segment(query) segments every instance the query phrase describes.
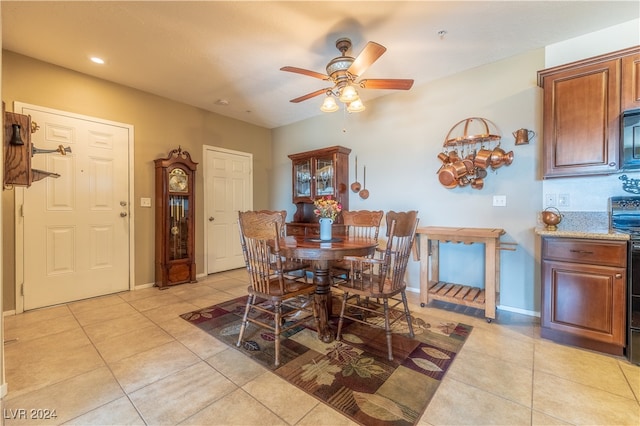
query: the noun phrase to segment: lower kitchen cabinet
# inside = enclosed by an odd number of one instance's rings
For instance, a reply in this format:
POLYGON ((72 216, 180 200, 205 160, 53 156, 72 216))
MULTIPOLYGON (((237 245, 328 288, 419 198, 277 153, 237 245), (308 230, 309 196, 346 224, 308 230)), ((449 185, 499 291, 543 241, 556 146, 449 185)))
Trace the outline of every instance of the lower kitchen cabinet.
POLYGON ((542 240, 542 278, 541 336, 559 342, 617 355, 623 355, 626 337, 626 285, 627 241, 545 237, 542 240))

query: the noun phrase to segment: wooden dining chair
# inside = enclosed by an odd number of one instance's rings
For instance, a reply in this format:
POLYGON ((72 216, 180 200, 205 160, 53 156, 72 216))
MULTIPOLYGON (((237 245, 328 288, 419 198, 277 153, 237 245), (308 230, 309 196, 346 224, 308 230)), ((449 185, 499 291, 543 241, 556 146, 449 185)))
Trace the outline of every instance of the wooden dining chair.
POLYGON ((408 326, 410 336, 414 337, 413 327, 407 301, 405 275, 406 269, 413 245, 418 224, 417 211, 402 212, 398 213, 391 211, 386 214, 387 231, 386 235, 388 240, 385 248, 381 253, 381 257, 369 258, 348 256, 343 259, 350 262, 349 281, 338 284, 338 288, 343 291, 342 303, 336 338, 340 341, 344 318, 360 323, 385 329, 389 361, 393 359, 391 326, 397 321, 401 319, 403 315, 390 315, 390 311, 399 305, 403 305, 404 313, 408 326), (380 321, 374 320, 384 316, 384 326, 380 326, 380 321))
MULTIPOLYGON (((378 211, 361 210, 357 211, 342 211, 343 222, 346 228, 346 235, 350 238, 366 238, 375 240, 377 243, 379 232, 380 224, 384 215, 383 211, 378 211)), ((348 280, 349 271, 351 266, 350 262, 342 260, 331 261, 330 268, 330 273, 334 284, 348 280)))
MULTIPOLYGON (((296 277, 304 278, 305 282, 308 282, 308 274, 310 273, 311 263, 300 259, 286 258, 282 257, 282 269, 285 274, 296 277)), ((278 221, 280 232, 280 237, 282 240, 285 236, 287 210, 281 210, 275 211, 273 210, 259 210, 258 213, 269 215, 278 221)))
POLYGON ((287 277, 282 267, 283 261, 279 254, 281 233, 279 220, 269 213, 252 211, 239 212, 239 225, 242 250, 250 280, 248 290, 249 294, 237 343, 238 348, 242 345, 244 334, 249 322, 271 331, 275 337, 275 366, 280 365, 280 336, 285 332, 309 320, 311 314, 318 325, 318 318, 313 301, 315 286, 302 279, 294 279, 287 277), (251 315, 256 311, 258 315, 251 315))

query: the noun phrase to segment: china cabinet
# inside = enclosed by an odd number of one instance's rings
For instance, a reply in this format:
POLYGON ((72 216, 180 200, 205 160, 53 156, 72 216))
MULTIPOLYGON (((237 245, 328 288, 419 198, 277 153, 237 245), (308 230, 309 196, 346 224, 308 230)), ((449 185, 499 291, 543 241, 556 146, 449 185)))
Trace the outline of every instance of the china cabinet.
POLYGON ((618 355, 623 355, 625 343, 627 242, 623 241, 544 237, 542 241, 542 283, 541 336, 559 342, 618 355))
MULTIPOLYGON (((287 224, 287 234, 292 235, 318 235, 318 219, 313 213, 315 199, 325 196, 332 196, 341 204, 344 210, 348 210, 349 206, 348 181, 349 175, 349 156, 351 149, 340 146, 334 146, 321 149, 288 155, 292 162, 292 200, 296 207, 296 211, 293 217, 293 222, 287 224)), ((334 226, 334 233, 340 233, 342 228, 338 226, 342 221, 339 215, 334 226)))
POLYGON ((194 223, 195 215, 194 199, 195 195, 195 176, 197 164, 192 161, 189 153, 179 148, 170 151, 167 157, 155 160, 156 181, 155 250, 155 285, 161 289, 171 285, 189 282, 196 282, 196 271, 194 241, 195 229, 194 223))
POLYGON ((619 161, 620 115, 624 109, 638 105, 637 92, 637 74, 634 86, 634 71, 637 72, 637 59, 640 49, 638 46, 544 70, 538 72, 538 85, 543 88, 543 178, 617 173, 620 166, 619 161))

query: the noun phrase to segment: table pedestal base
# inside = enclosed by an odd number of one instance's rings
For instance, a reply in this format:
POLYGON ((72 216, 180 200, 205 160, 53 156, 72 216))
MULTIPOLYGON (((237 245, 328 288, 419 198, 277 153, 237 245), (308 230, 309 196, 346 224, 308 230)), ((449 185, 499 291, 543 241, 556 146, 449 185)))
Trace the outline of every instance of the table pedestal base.
POLYGON ((329 317, 332 311, 331 282, 328 261, 319 260, 314 262, 314 283, 316 286, 316 291, 314 297, 314 301, 316 305, 316 311, 319 317, 318 334, 319 339, 326 343, 334 341, 335 335, 329 324, 329 317))

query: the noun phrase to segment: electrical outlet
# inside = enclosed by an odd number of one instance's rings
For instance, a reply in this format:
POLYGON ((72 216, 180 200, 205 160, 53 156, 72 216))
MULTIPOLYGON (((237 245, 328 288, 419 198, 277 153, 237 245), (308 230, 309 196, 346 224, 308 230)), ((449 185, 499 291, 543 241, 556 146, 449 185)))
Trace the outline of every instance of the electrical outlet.
POLYGON ((143 207, 151 207, 151 198, 147 198, 143 197, 140 200, 140 206, 143 207))
POLYGON ((570 204, 570 195, 568 194, 559 194, 558 197, 558 206, 561 207, 568 207, 570 204))
POLYGON ((493 198, 493 206, 504 207, 506 206, 506 195, 494 195, 493 198))
POLYGON ((545 194, 544 203, 545 207, 555 207, 557 204, 557 196, 556 194, 548 193, 549 194, 545 194))

